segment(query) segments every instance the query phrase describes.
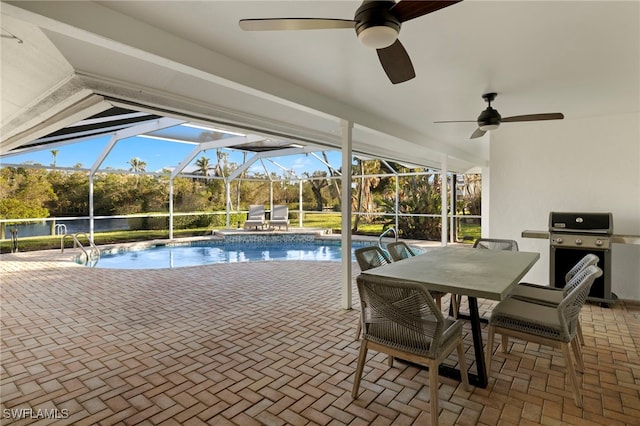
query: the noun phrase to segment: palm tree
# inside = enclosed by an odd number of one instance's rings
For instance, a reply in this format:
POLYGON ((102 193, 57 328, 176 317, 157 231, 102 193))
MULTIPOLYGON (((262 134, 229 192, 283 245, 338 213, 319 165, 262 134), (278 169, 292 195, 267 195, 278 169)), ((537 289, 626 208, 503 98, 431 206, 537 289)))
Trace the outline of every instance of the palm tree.
POLYGON ((127 162, 130 166, 129 171, 135 172, 137 173, 141 172, 145 172, 146 168, 146 162, 145 162, 138 158, 137 157, 133 157, 127 162))
POLYGON ((197 173, 202 175, 205 177, 204 181, 206 181, 206 177, 209 175, 210 165, 210 160, 207 156, 206 158, 204 155, 197 159, 195 163, 198 168, 197 173))
POLYGON ((55 149, 51 149, 50 152, 53 158, 52 166, 55 168, 56 166, 56 162, 57 156, 59 152, 59 150, 55 149))

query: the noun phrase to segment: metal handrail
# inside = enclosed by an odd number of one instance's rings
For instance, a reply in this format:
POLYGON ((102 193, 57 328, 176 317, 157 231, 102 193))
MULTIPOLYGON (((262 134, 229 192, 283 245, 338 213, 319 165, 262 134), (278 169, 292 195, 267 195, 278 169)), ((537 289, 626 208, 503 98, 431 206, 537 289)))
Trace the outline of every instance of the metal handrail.
POLYGON ((91 261, 94 261, 94 266, 96 262, 97 263, 100 258, 101 253, 99 249, 93 242, 86 233, 82 232, 83 233, 77 233, 74 235, 78 236, 82 236, 86 237, 89 242, 91 249, 91 261))
POLYGON ((64 253, 64 241, 67 236, 71 236, 73 240, 74 244, 74 248, 79 247, 83 252, 85 261, 84 264, 87 265, 92 262, 91 266, 95 266, 99 260, 101 253, 97 246, 91 240, 86 233, 82 232, 78 233, 70 234, 64 234, 61 238, 61 252, 64 253), (86 237, 89 242, 91 251, 88 253, 83 244, 79 240, 78 236, 82 236, 86 237))
POLYGON ((383 249, 382 244, 382 238, 387 234, 391 232, 393 232, 395 239, 395 241, 398 241, 398 234, 395 228, 393 227, 391 227, 382 232, 378 239, 378 246, 382 249, 383 249))
POLYGON ((11 232, 11 253, 17 253, 18 251, 18 230, 17 228, 13 228, 10 232, 11 232))
POLYGON ((55 229, 55 235, 63 235, 67 234, 67 229, 66 224, 55 224, 54 231, 55 229))

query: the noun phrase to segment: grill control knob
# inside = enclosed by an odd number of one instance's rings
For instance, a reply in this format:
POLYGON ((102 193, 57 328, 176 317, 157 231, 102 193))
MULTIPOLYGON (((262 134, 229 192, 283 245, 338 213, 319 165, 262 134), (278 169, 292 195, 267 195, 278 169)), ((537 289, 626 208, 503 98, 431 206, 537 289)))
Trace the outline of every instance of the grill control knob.
POLYGON ((596 247, 597 246, 601 246, 603 245, 603 241, 601 239, 597 239, 595 242, 596 247))
POLYGON ((578 237, 575 241, 576 246, 577 245, 581 245, 582 244, 582 240, 579 238, 578 237))
POLYGON ((564 243, 563 242, 563 238, 561 237, 556 237, 556 240, 554 241, 558 244, 564 243))

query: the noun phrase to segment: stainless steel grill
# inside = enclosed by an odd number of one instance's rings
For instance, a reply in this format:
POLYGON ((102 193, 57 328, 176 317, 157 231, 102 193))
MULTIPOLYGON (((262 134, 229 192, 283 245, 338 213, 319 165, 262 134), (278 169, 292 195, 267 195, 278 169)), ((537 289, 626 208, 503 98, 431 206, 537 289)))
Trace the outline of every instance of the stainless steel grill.
POLYGON ((603 304, 610 305, 616 303, 617 297, 611 291, 611 256, 613 225, 612 213, 581 213, 551 212, 549 218, 550 246, 550 282, 554 287, 561 288, 565 285, 565 275, 582 257, 591 252, 600 258, 598 265, 604 274, 595 281, 589 295, 589 300, 603 304))

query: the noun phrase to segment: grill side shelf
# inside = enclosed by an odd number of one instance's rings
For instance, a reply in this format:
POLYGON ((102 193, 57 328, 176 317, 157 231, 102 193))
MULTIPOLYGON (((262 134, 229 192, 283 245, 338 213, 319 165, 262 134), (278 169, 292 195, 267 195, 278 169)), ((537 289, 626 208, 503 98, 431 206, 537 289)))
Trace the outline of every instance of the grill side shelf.
POLYGON ((524 232, 523 230, 521 236, 524 238, 549 239, 550 235, 550 232, 546 231, 526 230, 524 232))
MULTIPOLYGON (((614 234, 609 236, 612 243, 619 244, 629 244, 640 245, 640 235, 614 234)), ((521 232, 521 237, 525 238, 544 239, 548 240, 550 236, 550 232, 546 231, 534 230, 526 230, 521 232)))
POLYGON ((631 244, 640 245, 640 235, 630 235, 616 234, 612 234, 611 239, 612 243, 625 244, 631 244))

